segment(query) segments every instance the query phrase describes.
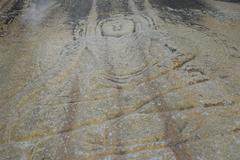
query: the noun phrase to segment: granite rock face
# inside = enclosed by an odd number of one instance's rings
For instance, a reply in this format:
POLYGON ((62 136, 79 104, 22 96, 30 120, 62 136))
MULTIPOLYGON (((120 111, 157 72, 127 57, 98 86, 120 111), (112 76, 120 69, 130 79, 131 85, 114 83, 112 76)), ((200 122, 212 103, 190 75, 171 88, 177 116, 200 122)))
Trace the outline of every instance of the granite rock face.
POLYGON ((240 160, 240 20, 240 6, 239 1, 193 0, 57 0, 23 0, 13 1, 1 0, 0 6, 0 160, 128 160, 240 160))

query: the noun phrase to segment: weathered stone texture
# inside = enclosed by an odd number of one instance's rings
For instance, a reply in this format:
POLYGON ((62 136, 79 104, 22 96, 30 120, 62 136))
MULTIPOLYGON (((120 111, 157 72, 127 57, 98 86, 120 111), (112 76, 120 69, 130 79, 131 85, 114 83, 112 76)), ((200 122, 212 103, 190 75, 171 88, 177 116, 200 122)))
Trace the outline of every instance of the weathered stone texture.
POLYGON ((208 1, 152 0, 74 0, 64 1, 30 0, 26 1, 0 1, 0 8, 0 148, 0 160, 107 160, 216 160, 240 160, 240 69, 240 6, 238 2, 220 1, 212 0, 208 1))

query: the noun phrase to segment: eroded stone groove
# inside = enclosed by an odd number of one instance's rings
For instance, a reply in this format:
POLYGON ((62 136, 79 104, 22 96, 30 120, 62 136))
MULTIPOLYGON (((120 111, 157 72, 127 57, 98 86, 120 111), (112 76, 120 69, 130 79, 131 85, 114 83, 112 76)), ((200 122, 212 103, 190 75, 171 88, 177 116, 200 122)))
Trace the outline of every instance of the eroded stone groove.
MULTIPOLYGON (((4 93, 0 98, 0 135, 0 159, 13 160, 17 159, 30 160, 88 160, 129 160, 205 160, 226 159, 235 160, 240 158, 238 152, 240 148, 239 144, 240 112, 239 106, 240 102, 239 61, 238 54, 240 43, 238 36, 239 31, 239 21, 236 16, 239 12, 223 9, 221 5, 227 5, 235 9, 239 7, 229 2, 186 1, 123 0, 55 1, 51 2, 43 0, 16 1, 15 5, 21 2, 25 5, 19 9, 12 9, 20 12, 15 15, 7 29, 9 34, 4 34, 0 40, 4 45, 0 47, 0 74, 8 68, 7 81, 0 77, 0 92, 4 93), (21 55, 10 57, 9 52, 21 55), (207 30, 196 29, 196 24, 200 27, 207 30), (12 58, 15 63, 8 63, 12 58), (218 18, 218 13, 224 14, 218 18), (214 9, 217 14, 213 14, 214 9)), ((7 9, 14 2, 0 3, 0 8, 4 8, 4 14, 7 9)))

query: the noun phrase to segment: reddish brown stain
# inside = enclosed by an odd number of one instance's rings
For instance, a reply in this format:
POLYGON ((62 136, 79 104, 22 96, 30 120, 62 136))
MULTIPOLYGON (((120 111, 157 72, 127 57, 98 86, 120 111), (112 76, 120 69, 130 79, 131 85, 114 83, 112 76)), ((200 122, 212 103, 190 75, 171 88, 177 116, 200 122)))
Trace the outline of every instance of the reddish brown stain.
MULTIPOLYGON (((190 155, 187 151, 187 147, 186 146, 182 141, 181 134, 179 130, 178 132, 178 127, 175 120, 172 117, 170 113, 165 113, 167 114, 160 114, 164 116, 159 118, 166 120, 165 121, 165 138, 168 142, 169 140, 169 148, 171 149, 175 156, 176 160, 192 160, 191 156, 190 155)), ((147 91, 149 94, 150 95, 157 93, 158 93, 158 98, 161 102, 162 105, 158 106, 158 113, 169 110, 168 109, 168 105, 166 101, 165 102, 164 97, 161 93, 161 91, 159 88, 160 83, 159 85, 157 82, 154 83, 150 81, 146 83, 147 91)), ((190 61, 196 57, 193 57, 184 62, 179 63, 177 67, 179 68, 180 67, 186 63, 190 61)), ((150 73, 146 72, 144 75, 148 78, 150 77, 150 73)))
POLYGON ((62 159, 66 160, 67 159, 71 159, 71 138, 69 134, 70 133, 65 131, 71 131, 74 127, 76 116, 77 106, 78 104, 73 102, 79 101, 78 100, 80 96, 79 78, 76 74, 74 81, 73 79, 72 84, 71 90, 69 94, 70 101, 68 102, 68 106, 66 109, 65 115, 66 117, 66 121, 64 125, 63 130, 66 132, 63 132, 62 137, 64 144, 64 146, 61 146, 61 150, 60 154, 63 154, 62 159))
POLYGON ((174 153, 175 155, 176 160, 192 160, 191 155, 188 153, 187 148, 187 147, 184 142, 182 138, 181 133, 178 129, 178 127, 175 120, 172 118, 171 114, 167 114, 165 118, 166 118, 165 123, 165 139, 169 141, 169 145, 168 145, 174 153))

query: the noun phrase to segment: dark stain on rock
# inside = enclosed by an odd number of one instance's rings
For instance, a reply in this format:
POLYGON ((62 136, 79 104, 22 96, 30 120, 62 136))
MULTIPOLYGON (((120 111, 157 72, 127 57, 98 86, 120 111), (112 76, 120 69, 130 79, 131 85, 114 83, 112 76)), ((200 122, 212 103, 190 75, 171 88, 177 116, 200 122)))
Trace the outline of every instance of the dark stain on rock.
POLYGON ((239 133, 240 132, 240 128, 236 128, 232 131, 235 133, 239 133))
POLYGON ((219 1, 227 2, 236 3, 240 3, 240 0, 216 0, 219 1))
POLYGON ((5 14, 6 15, 4 19, 4 22, 3 23, 7 25, 9 25, 12 21, 13 23, 13 21, 20 13, 24 6, 24 0, 16 0, 14 4, 12 6, 5 14))
POLYGON ((81 19, 86 19, 89 14, 92 7, 93 0, 62 0, 61 5, 62 3, 62 5, 68 13, 69 15, 70 20, 74 22, 78 22, 80 18, 81 19))
POLYGON ((97 0, 97 10, 96 8, 98 15, 98 19, 101 19, 99 20, 110 17, 111 11, 111 0, 97 0))
POLYGON ((125 13, 127 13, 131 12, 131 11, 128 5, 128 3, 129 5, 128 0, 112 0, 112 10, 114 14, 125 13))
POLYGON ((102 19, 107 18, 111 15, 118 14, 127 14, 131 13, 131 11, 128 4, 128 0, 97 0, 97 7, 98 19, 102 19))
POLYGON ((173 9, 201 9, 206 7, 206 5, 200 0, 149 0, 149 1, 152 5, 154 7, 158 8, 169 7, 173 9))
POLYGON ((201 0, 149 0, 149 1, 153 8, 162 11, 159 13, 159 17, 163 19, 165 21, 175 23, 182 23, 186 24, 190 26, 194 26, 197 29, 201 30, 205 29, 203 26, 199 25, 198 21, 199 21, 201 17, 205 14, 212 13, 210 14, 215 13, 215 10, 211 7, 201 0))

